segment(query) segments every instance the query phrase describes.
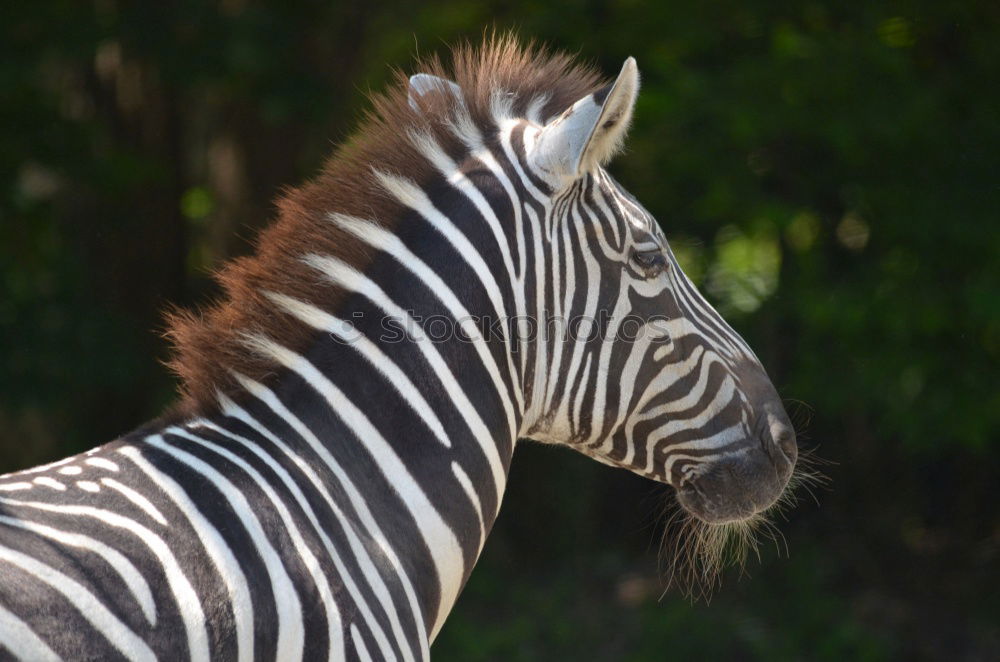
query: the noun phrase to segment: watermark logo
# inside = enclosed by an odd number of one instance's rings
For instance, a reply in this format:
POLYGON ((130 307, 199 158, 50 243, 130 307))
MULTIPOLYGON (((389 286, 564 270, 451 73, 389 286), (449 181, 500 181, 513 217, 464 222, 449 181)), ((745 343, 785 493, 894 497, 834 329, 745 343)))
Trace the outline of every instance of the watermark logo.
POLYGON ((357 310, 349 320, 342 320, 330 335, 339 343, 352 344, 364 338, 386 344, 420 342, 442 343, 459 342, 471 342, 481 339, 487 342, 510 342, 514 347, 542 342, 575 342, 593 343, 609 341, 628 343, 670 339, 671 319, 665 316, 644 317, 632 314, 615 317, 608 311, 601 311, 595 316, 578 315, 567 317, 554 315, 543 318, 527 315, 505 317, 493 316, 468 316, 457 319, 446 315, 421 316, 410 310, 403 316, 382 315, 373 317, 357 310))

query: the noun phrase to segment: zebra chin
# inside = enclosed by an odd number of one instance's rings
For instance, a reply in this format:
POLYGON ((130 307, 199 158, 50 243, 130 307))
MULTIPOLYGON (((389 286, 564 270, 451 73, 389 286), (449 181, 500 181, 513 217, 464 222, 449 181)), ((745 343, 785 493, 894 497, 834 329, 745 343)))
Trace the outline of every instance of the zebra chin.
POLYGON ((705 465, 692 477, 677 488, 677 500, 687 513, 708 524, 724 524, 750 520, 771 508, 780 498, 788 485, 794 470, 797 455, 793 436, 789 437, 790 432, 783 432, 781 442, 777 443, 768 438, 739 454, 730 455, 705 465))

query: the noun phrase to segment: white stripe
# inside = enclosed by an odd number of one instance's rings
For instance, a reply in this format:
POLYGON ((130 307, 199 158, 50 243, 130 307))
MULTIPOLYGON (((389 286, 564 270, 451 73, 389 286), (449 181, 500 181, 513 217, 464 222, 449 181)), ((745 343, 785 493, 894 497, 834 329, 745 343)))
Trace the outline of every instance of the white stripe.
POLYGON ((0 605, 0 647, 5 648, 17 659, 29 662, 58 662, 61 658, 53 652, 45 642, 25 623, 15 615, 0 605))
MULTIPOLYGON (((389 193, 401 203, 419 214, 446 239, 475 273, 485 290, 498 319, 504 320, 508 319, 508 312, 497 282, 490 269, 478 251, 466 236, 454 224, 449 218, 438 210, 423 190, 407 179, 376 171, 376 176, 389 193)), ((503 388, 502 400, 511 431, 517 431, 514 409, 509 397, 503 388)), ((510 356, 510 347, 505 335, 505 345, 510 356)), ((512 383, 518 381, 512 376, 512 383)))
POLYGON ((689 308, 693 306, 698 308, 703 314, 697 318, 704 321, 703 323, 713 328, 713 332, 719 335, 730 346, 738 359, 741 354, 746 358, 759 362, 755 354, 742 338, 718 313, 705 299, 699 290, 676 264, 676 259, 672 259, 676 268, 671 270, 671 277, 676 283, 675 290, 681 294, 678 298, 689 302, 689 308))
MULTIPOLYGON (((572 412, 573 432, 575 436, 579 436, 582 428, 582 421, 581 419, 583 402, 589 386, 589 377, 592 364, 592 353, 588 352, 585 363, 584 371, 580 380, 576 385, 577 389, 572 412)), ((567 382, 567 394, 572 393, 572 385, 567 382)), ((565 402, 569 403, 569 397, 567 397, 565 402)))
MULTIPOLYGON (((615 246, 620 246, 624 252, 625 246, 621 233, 626 228, 619 228, 620 224, 617 222, 613 213, 607 206, 605 192, 609 189, 614 190, 612 185, 606 173, 603 169, 598 169, 593 181, 592 196, 600 210, 599 216, 607 220, 607 224, 611 227, 613 234, 615 246)), ((630 215, 625 214, 622 209, 624 218, 629 218, 630 215)), ((601 240, 605 240, 602 227, 601 240)), ((618 202, 618 197, 614 195, 616 202, 618 202)), ((619 203, 619 210, 623 208, 619 203)))
MULTIPOLYGON (((515 315, 521 318, 527 315, 527 309, 525 289, 525 281, 527 274, 527 265, 526 242, 523 219, 523 202, 519 197, 513 182, 508 178, 500 163, 496 159, 491 151, 483 146, 481 141, 475 145, 469 145, 472 154, 469 158, 474 158, 484 165, 490 172, 503 189, 512 208, 514 215, 513 222, 517 255, 517 275, 514 286, 514 295, 515 315)), ((519 347, 520 361, 520 374, 522 381, 526 370, 527 352, 524 347, 519 347)), ((521 406, 523 411, 524 405, 522 401, 521 406)), ((519 387, 523 390, 523 383, 519 387)))
MULTIPOLYGON (((561 262, 564 257, 567 263, 573 260, 571 256, 563 255, 569 252, 569 247, 560 242, 565 240, 565 236, 562 231, 565 227, 565 217, 556 209, 552 215, 551 226, 548 231, 549 251, 552 257, 552 266, 553 296, 550 313, 554 319, 567 325, 564 333, 569 331, 568 315, 563 313, 570 309, 563 305, 562 288, 562 278, 566 267, 561 262)), ((552 338, 553 354, 549 367, 550 376, 547 381, 546 391, 543 395, 542 407, 544 411, 551 411, 553 407, 552 403, 559 378, 562 363, 564 356, 564 342, 557 336, 552 338)), ((549 341, 547 329, 545 342, 549 341)), ((548 320, 545 320, 546 330, 548 326, 548 320)))
POLYGON ((132 594, 150 625, 155 627, 157 619, 156 609, 152 593, 147 582, 129 559, 116 550, 103 543, 85 535, 67 532, 39 523, 0 515, 0 522, 9 526, 24 529, 56 541, 62 544, 87 550, 100 556, 121 578, 132 594))
MULTIPOLYGON (((502 224, 491 206, 477 186, 471 181, 453 160, 449 157, 435 140, 426 134, 411 134, 411 139, 422 154, 431 161, 443 176, 472 203, 489 227, 502 257, 507 274, 516 294, 517 288, 513 286, 519 278, 515 269, 509 245, 502 224)), ((510 201, 512 205, 517 202, 512 197, 510 201)))
MULTIPOLYGON (((323 544, 346 588, 367 622, 371 623, 375 638, 386 659, 395 659, 385 635, 347 568, 311 506, 308 500, 290 474, 258 445, 250 440, 206 420, 196 421, 191 425, 204 426, 239 442, 268 464, 277 474, 306 515, 323 544)), ((327 502, 348 538, 353 551, 361 554, 358 562, 365 572, 364 564, 369 562, 368 555, 358 541, 351 523, 347 521, 318 476, 309 465, 286 444, 228 397, 220 394, 220 402, 224 414, 241 421, 263 436, 285 454, 307 477, 317 491, 327 502)), ((396 613, 383 583, 381 587, 389 601, 385 606, 400 647, 405 639, 396 613)), ((336 652, 343 656, 344 643, 341 630, 336 636, 336 652)), ((331 647, 331 657, 335 657, 334 647, 331 647)), ((380 590, 372 588, 378 597, 380 590)))
MULTIPOLYGON (((514 266, 510 248, 502 225, 493 209, 477 186, 468 178, 460 167, 449 157, 435 140, 426 134, 411 134, 411 139, 424 156, 429 159, 453 186, 468 199, 488 225, 500 252, 515 301, 515 315, 523 308, 523 281, 519 278, 514 266)), ((506 323, 502 328, 508 366, 519 411, 524 409, 523 394, 513 365, 512 351, 506 323)), ((511 204, 515 205, 518 201, 511 199, 511 204)), ((405 250, 405 245, 399 243, 405 250)))
POLYGON ((548 342, 541 328, 546 322, 547 303, 546 298, 546 262, 543 247, 543 229, 539 220, 529 208, 529 225, 533 242, 535 301, 535 317, 536 329, 534 347, 534 364, 532 376, 532 405, 533 413, 532 420, 536 420, 545 413, 541 408, 544 404, 548 371, 548 342))
MULTIPOLYGON (((637 337, 629 349, 629 353, 621 369, 621 374, 630 376, 639 374, 640 368, 651 359, 649 349, 653 340, 658 338, 654 333, 653 326, 647 321, 638 331, 637 337)), ((611 429, 618 430, 630 412, 629 404, 634 393, 636 380, 630 378, 621 380, 619 395, 618 406, 619 415, 611 429)))
MULTIPOLYGON (((421 338, 415 344, 430 365, 440 383, 469 428, 483 452, 491 470, 496 494, 496 508, 499 509, 506 482, 506 473, 493 435, 466 394, 459 386, 458 381, 432 342, 426 338, 421 338)), ((332 258, 314 255, 305 258, 305 262, 325 275, 334 283, 346 289, 364 295, 389 315, 403 322, 403 328, 415 328, 416 323, 408 313, 390 299, 380 287, 361 273, 343 262, 332 258)), ((516 438, 511 438, 512 451, 516 438)))
POLYGON ((234 624, 236 632, 237 656, 239 662, 248 662, 253 659, 254 636, 253 607, 246 578, 238 562, 219 531, 206 519, 188 495, 173 478, 156 468, 144 458, 138 448, 126 445, 116 451, 129 458, 150 480, 154 485, 168 496, 185 516, 198 537, 209 558, 215 566, 221 580, 226 586, 234 616, 234 624))
POLYGON ((684 317, 697 321, 704 327, 695 331, 710 343, 715 351, 724 355, 732 362, 742 354, 740 348, 744 347, 748 352, 747 356, 754 356, 745 344, 702 296, 679 267, 669 270, 669 277, 673 285, 672 291, 684 313, 684 317))
MULTIPOLYGON (((571 212, 579 250, 577 255, 581 257, 587 278, 585 286, 586 300, 582 318, 596 324, 596 311, 598 303, 601 273, 598 262, 590 251, 583 227, 583 223, 574 208, 571 212)), ((578 337, 574 339, 572 356, 566 379, 566 385, 576 384, 576 378, 581 366, 586 348, 585 338, 578 337)), ((564 398, 555 419, 564 419, 570 415, 571 404, 568 398, 564 398)))
POLYGON ((93 457, 85 460, 85 463, 92 466, 105 469, 114 472, 119 472, 119 466, 114 462, 102 457, 93 457))
POLYGON ((424 191, 410 180, 376 170, 375 175, 385 189, 402 204, 410 208, 421 216, 446 239, 475 273, 486 291, 496 315, 505 320, 507 315, 504 301, 496 280, 488 266, 466 235, 459 230, 449 218, 438 210, 424 191))
MULTIPOLYGON (((282 660, 300 659, 304 648, 304 631, 301 604, 294 586, 288 576, 281 558, 270 542, 253 509, 244 496, 221 472, 199 458, 168 443, 160 434, 146 437, 145 443, 164 452, 202 476, 216 488, 230 504, 234 513, 251 539, 263 563, 270 581, 277 619, 277 637, 276 658, 282 660)), ((221 544, 226 545, 225 541, 220 537, 221 544)))
MULTIPOLYGON (((665 364, 654 378, 650 380, 634 408, 634 412, 642 412, 648 403, 678 381, 688 376, 705 354, 705 361, 711 360, 707 357, 718 357, 713 353, 705 352, 704 347, 699 344, 692 350, 691 355, 682 361, 665 364)), ((627 419, 625 432, 626 442, 626 453, 622 460, 622 464, 631 465, 639 442, 635 441, 635 428, 643 420, 640 414, 627 419)), ((654 354, 654 361, 662 358, 659 353, 674 345, 673 341, 679 337, 668 329, 673 326, 673 319, 664 334, 671 338, 671 344, 667 347, 660 347, 654 354)), ((686 328, 690 324, 682 318, 682 328, 686 328)), ((663 324, 657 324, 663 331, 663 324)))
POLYGON ((374 343, 364 335, 356 331, 348 331, 349 323, 333 316, 312 305, 282 294, 273 292, 265 292, 266 296, 303 322, 315 328, 326 331, 337 336, 344 342, 356 350, 375 368, 380 372, 411 408, 424 422, 440 443, 447 448, 451 448, 451 443, 438 417, 405 372, 374 343))
POLYGON ((482 506, 478 495, 475 490, 469 477, 458 463, 453 461, 451 466, 453 473, 465 492, 471 503, 477 515, 480 534, 477 550, 481 551, 485 541, 485 535, 486 531, 482 511, 482 506))
MULTIPOLYGON (((567 320, 567 330, 569 330, 570 311, 572 310, 572 304, 576 291, 576 273, 575 254, 570 233, 570 223, 568 218, 562 217, 561 222, 562 245, 564 249, 565 261, 564 267, 565 279, 563 286, 563 298, 562 309, 567 320)), ((565 363, 563 359, 572 346, 567 342, 557 344, 561 367, 565 363)), ((567 401, 572 390, 572 385, 569 380, 570 375, 567 375, 566 384, 562 398, 567 401)), ((550 411, 555 407, 555 402, 550 402, 546 405, 550 411)), ((569 411, 568 406, 559 408, 565 412, 569 411)), ((556 397, 555 389, 553 389, 552 398, 556 397)))
MULTIPOLYGON (((329 659, 341 659, 344 655, 340 613, 330 589, 331 581, 324 573, 318 560, 309 548, 291 514, 281 499, 263 476, 247 462, 227 449, 203 437, 196 436, 181 428, 171 427, 165 433, 180 436, 198 444, 218 454, 244 471, 264 493, 273 506, 281 520, 283 528, 291 539, 293 547, 310 574, 327 614, 328 638, 330 644, 329 659)), ((278 468, 274 460, 258 449, 259 455, 273 470, 278 468)), ((294 595, 295 589, 290 585, 276 588, 280 590, 289 590, 294 595)), ((231 434, 216 427, 219 432, 227 437, 232 438, 231 434)), ((233 507, 250 506, 244 501, 233 507)), ((245 446, 254 445, 247 440, 241 439, 245 446)))
MULTIPOLYGON (((734 398, 735 390, 733 381, 728 374, 721 387, 711 402, 693 417, 680 420, 671 420, 649 433, 647 440, 647 456, 646 471, 652 471, 654 449, 658 443, 681 431, 701 428, 734 398)), ((689 450, 696 449, 703 450, 717 448, 732 442, 745 435, 741 422, 707 438, 689 441, 671 446, 670 450, 689 450)), ((668 462, 668 470, 671 463, 668 462)))
POLYGON ((474 159, 486 167, 505 193, 514 213, 513 223, 515 230, 515 237, 517 256, 517 265, 514 290, 515 296, 515 314, 519 316, 527 315, 526 308, 524 286, 524 280, 526 273, 526 260, 525 241, 522 221, 522 202, 518 196, 514 186, 490 150, 484 147, 481 138, 474 143, 467 142, 470 152, 469 160, 474 159))
MULTIPOLYGON (((426 285, 428 290, 445 305, 454 320, 460 323, 472 320, 472 316, 445 281, 427 264, 411 252, 397 236, 374 224, 358 218, 337 215, 336 219, 341 226, 370 245, 391 255, 426 285)), ((503 334, 508 365, 508 374, 518 401, 517 414, 496 362, 476 324, 467 322, 460 327, 468 335, 479 358, 488 373, 507 414, 509 428, 514 434, 517 430, 516 415, 523 415, 522 397, 518 375, 513 366, 506 324, 502 324, 503 334)))
POLYGON ((747 449, 744 447, 736 451, 701 454, 694 456, 686 454, 682 451, 705 449, 717 449, 745 438, 745 432, 741 424, 737 423, 709 437, 686 442, 683 447, 677 448, 671 447, 667 449, 665 468, 666 475, 670 475, 673 465, 680 459, 693 459, 700 463, 709 463, 717 458, 729 455, 737 455, 745 453, 747 449))
POLYGON ((529 103, 525 115, 528 120, 538 125, 544 125, 546 118, 542 117, 543 108, 548 102, 551 97, 550 93, 544 93, 537 96, 529 103))
MULTIPOLYGON (((614 227, 617 234, 619 223, 612 210, 608 208, 604 200, 604 192, 600 186, 595 186, 595 191, 594 197, 600 209, 596 210, 586 204, 585 198, 581 194, 580 206, 585 212, 589 220, 588 226, 593 232, 597 244, 606 260, 623 261, 626 245, 615 241, 614 246, 607 238, 605 234, 605 226, 609 225, 614 227)), ((620 205, 618 205, 620 212, 625 219, 629 218, 621 210, 620 205)))
POLYGON ((117 491, 147 514, 161 525, 166 525, 167 521, 160 511, 146 497, 129 487, 111 478, 106 477, 101 479, 102 484, 117 491))
MULTIPOLYGON (((510 164, 514 169, 523 188, 538 202, 546 205, 551 201, 549 196, 538 189, 525 173, 514 149, 512 143, 512 136, 513 130, 524 123, 520 118, 497 122, 501 124, 498 139, 506 157, 510 164)), ((529 138, 536 140, 540 129, 526 125, 523 133, 524 147, 526 154, 529 147, 529 138)), ((532 172, 540 179, 546 179, 536 170, 532 163, 532 172)), ((525 158, 526 163, 531 164, 532 158, 525 158)))
MULTIPOLYGON (((653 407, 637 416, 637 421, 643 421, 690 409, 698 405, 706 391, 712 366, 717 365, 725 366, 715 353, 703 353, 698 379, 694 386, 682 396, 674 400, 653 407)), ((727 373, 720 388, 724 388, 727 382, 733 382, 727 373)), ((684 371, 682 375, 678 375, 678 379, 689 376, 690 371, 684 371)))
POLYGON ((600 436, 603 431, 605 418, 609 412, 607 410, 607 393, 611 378, 609 369, 612 351, 619 343, 618 332, 619 326, 624 318, 631 310, 631 304, 629 298, 629 279, 621 278, 619 282, 619 289, 617 298, 603 338, 596 368, 595 393, 591 434, 589 441, 592 445, 602 441, 599 453, 606 456, 611 450, 613 437, 609 434, 603 441, 600 436))
POLYGON ((45 476, 35 477, 33 481, 35 484, 57 490, 58 491, 65 491, 66 487, 64 484, 50 477, 45 476))
POLYGON ((209 660, 207 632, 205 628, 206 619, 197 595, 175 559, 169 546, 158 536, 132 520, 112 512, 87 506, 59 505, 36 502, 24 502, 0 497, 0 503, 21 507, 25 507, 72 516, 80 516, 91 517, 109 526, 125 529, 140 538, 156 557, 164 573, 185 627, 191 659, 200 662, 209 660))
POLYGON ((118 651, 128 659, 155 662, 157 657, 145 642, 105 607, 103 603, 86 588, 70 577, 29 556, 14 550, 0 546, 0 559, 18 567, 64 596, 82 616, 87 621, 118 651))
POLYGON ((334 384, 306 358, 262 336, 252 336, 247 339, 258 351, 297 373, 319 394, 326 399, 332 412, 338 416, 370 453, 389 484, 392 485, 416 523, 416 527, 431 554, 440 585, 440 600, 431 635, 437 632, 458 595, 464 573, 464 561, 461 548, 455 533, 444 520, 397 454, 364 413, 334 384))
POLYGON ((353 621, 350 626, 350 631, 355 650, 362 662, 371 662, 372 658, 365 645, 359 630, 353 621))
MULTIPOLYGON (((368 535, 377 546, 392 569, 394 576, 398 578, 406 596, 418 634, 421 650, 421 659, 429 660, 428 639, 424 619, 411 580, 404 570, 398 557, 379 527, 364 499, 349 477, 329 451, 310 430, 277 397, 271 390, 261 384, 241 375, 233 373, 241 385, 266 405, 302 438, 322 460, 341 484, 368 535)), ((288 455, 311 481, 340 521, 351 548, 370 586, 380 601, 393 626, 394 632, 400 640, 404 639, 398 619, 397 611, 378 570, 374 568, 368 551, 355 532, 355 524, 347 519, 309 464, 305 462, 286 449, 288 455)), ((239 408, 235 407, 225 412, 245 422, 269 440, 283 448, 288 448, 273 433, 239 408)), ((408 653, 406 647, 399 645, 404 653, 408 653)), ((345 580, 351 576, 344 571, 345 580)))
MULTIPOLYGON (((710 350, 706 352, 703 345, 699 344, 694 347, 689 356, 682 361, 665 364, 655 378, 651 380, 644 391, 637 410, 678 381, 687 377, 705 356, 704 360, 722 362, 718 355, 710 350), (670 381, 664 384, 664 380, 670 381)), ((660 360, 664 357, 659 353, 663 351, 665 356, 675 346, 674 341, 677 337, 668 333, 672 342, 668 346, 659 348, 654 355, 654 361, 660 360)))

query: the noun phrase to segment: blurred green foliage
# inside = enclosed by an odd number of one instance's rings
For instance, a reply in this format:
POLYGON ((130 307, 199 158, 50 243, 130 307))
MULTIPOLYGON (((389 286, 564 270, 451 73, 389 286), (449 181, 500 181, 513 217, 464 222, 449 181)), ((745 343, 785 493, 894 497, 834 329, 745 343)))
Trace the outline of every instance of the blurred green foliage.
POLYGON ((567 453, 525 446, 516 457, 507 502, 481 563, 434 649, 437 660, 589 659, 997 659, 1000 655, 1000 487, 1000 182, 1000 4, 985 2, 766 2, 649 3, 636 0, 383 2, 258 1, 150 2, 48 0, 5 5, 0 44, 0 468, 12 469, 77 451, 121 433, 154 415, 172 398, 173 383, 157 362, 167 355, 158 331, 164 306, 197 302, 214 292, 207 269, 247 249, 247 240, 271 215, 274 194, 310 175, 365 108, 365 92, 386 85, 392 69, 495 25, 576 53, 612 74, 628 54, 638 57, 644 86, 627 151, 611 169, 661 222, 686 270, 749 340, 786 396, 808 446, 818 446, 833 484, 782 522, 791 558, 766 545, 743 581, 734 572, 710 605, 694 604, 663 590, 655 560, 666 490, 567 453))

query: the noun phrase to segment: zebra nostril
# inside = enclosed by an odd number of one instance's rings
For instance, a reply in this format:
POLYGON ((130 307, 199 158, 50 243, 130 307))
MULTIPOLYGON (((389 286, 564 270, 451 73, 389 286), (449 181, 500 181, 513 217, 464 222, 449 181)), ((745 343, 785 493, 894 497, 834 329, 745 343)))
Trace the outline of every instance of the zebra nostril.
POLYGON ((676 495, 678 500, 684 508, 690 512, 695 512, 701 514, 705 512, 707 505, 703 494, 692 483, 687 483, 677 488, 676 495))
POLYGON ((787 426, 780 426, 777 430, 773 430, 772 435, 776 444, 789 461, 794 463, 797 456, 797 450, 796 437, 793 430, 787 426))

